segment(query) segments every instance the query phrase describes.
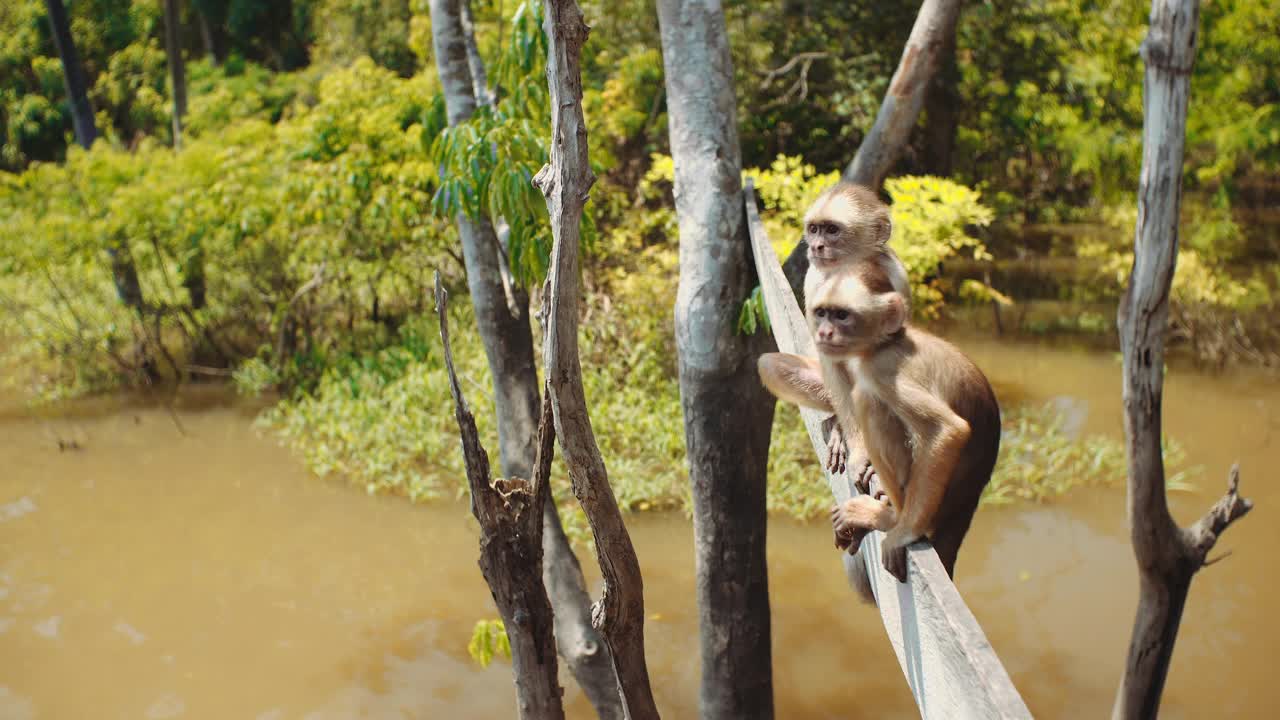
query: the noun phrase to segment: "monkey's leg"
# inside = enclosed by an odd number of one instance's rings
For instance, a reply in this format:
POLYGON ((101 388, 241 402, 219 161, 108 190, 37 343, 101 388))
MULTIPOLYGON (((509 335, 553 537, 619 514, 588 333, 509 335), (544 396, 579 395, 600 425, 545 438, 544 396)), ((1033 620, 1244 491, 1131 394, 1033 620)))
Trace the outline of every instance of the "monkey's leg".
POLYGON ((760 356, 757 363, 758 373, 762 382, 777 398, 797 405, 831 413, 835 413, 831 396, 823 381, 822 370, 818 360, 809 357, 785 353, 767 353, 760 356))
POLYGON ((899 415, 918 443, 905 484, 899 524, 887 534, 882 544, 882 559, 887 570, 901 582, 905 582, 907 575, 906 546, 934 532, 936 516, 943 511, 942 506, 958 462, 970 436, 969 425, 938 398, 920 386, 906 381, 895 386, 892 398, 884 399, 899 415))

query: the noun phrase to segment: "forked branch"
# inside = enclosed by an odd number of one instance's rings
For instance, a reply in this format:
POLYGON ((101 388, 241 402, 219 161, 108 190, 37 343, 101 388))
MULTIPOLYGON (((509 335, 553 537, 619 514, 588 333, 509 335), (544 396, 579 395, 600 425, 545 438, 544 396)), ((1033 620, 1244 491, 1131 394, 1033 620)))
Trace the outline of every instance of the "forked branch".
POLYGON ((639 563, 608 479, 606 468, 595 440, 582 384, 578 344, 578 257, 582 211, 594 178, 588 162, 587 133, 581 103, 582 92, 580 55, 589 30, 574 0, 544 0, 545 30, 548 41, 547 71, 552 111, 552 137, 550 161, 533 180, 546 197, 554 239, 545 313, 544 364, 556 431, 575 494, 591 526, 604 582, 602 597, 593 609, 593 624, 600 630, 611 652, 627 717, 647 720, 658 716, 649 682, 644 651, 643 625, 644 621, 643 586, 639 563))

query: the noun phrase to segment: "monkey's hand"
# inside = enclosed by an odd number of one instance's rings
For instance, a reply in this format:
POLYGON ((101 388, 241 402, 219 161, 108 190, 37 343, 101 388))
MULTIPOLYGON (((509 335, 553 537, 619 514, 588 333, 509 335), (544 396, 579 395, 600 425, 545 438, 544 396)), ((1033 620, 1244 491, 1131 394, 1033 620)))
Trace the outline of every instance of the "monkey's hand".
POLYGON ((849 455, 849 451, 836 417, 833 416, 824 421, 824 426, 829 426, 828 443, 827 447, 828 453, 826 461, 826 469, 833 474, 838 474, 845 471, 849 455))
POLYGON ((881 542, 883 564, 886 570, 900 582, 906 583, 908 574, 907 559, 907 552, 908 546, 922 537, 899 525, 888 532, 881 542))

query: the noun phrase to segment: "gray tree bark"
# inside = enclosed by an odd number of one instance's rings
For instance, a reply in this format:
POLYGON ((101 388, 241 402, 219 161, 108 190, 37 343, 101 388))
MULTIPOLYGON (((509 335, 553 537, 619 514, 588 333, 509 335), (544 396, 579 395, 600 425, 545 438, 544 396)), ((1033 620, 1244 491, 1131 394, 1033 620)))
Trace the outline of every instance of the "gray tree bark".
POLYGON ((549 491, 549 474, 553 441, 550 418, 544 417, 539 426, 536 471, 530 480, 518 478, 491 479, 487 454, 480 442, 477 429, 458 382, 453 363, 447 324, 447 295, 436 272, 435 297, 445 361, 460 434, 471 499, 471 509, 480 526, 480 566, 503 621, 511 649, 517 696, 518 718, 533 720, 562 720, 564 716, 555 651, 552 609, 542 582, 542 520, 536 509, 545 504, 549 491))
MULTIPOLYGON (((948 46, 954 47, 956 26, 962 0, 924 0, 921 6, 899 63, 875 120, 843 174, 844 180, 865 185, 878 191, 887 175, 903 152, 912 129, 915 125, 941 58, 945 56, 948 46)), ((808 265, 806 244, 801 242, 788 257, 783 267, 797 297, 802 297, 802 280, 808 265)))
POLYGON ((766 557, 766 491, 768 451, 774 403, 757 378, 752 337, 737 334, 737 311, 755 283, 741 198, 741 162, 733 86, 733 70, 723 12, 717 0, 658 0, 680 240, 680 279, 675 309, 679 373, 694 510, 695 551, 702 662, 701 718, 773 718, 770 618, 766 557))
POLYGON ((961 4, 960 0, 924 0, 900 60, 873 126, 860 145, 857 153, 844 172, 844 179, 878 189, 901 153, 923 106, 929 87, 948 42, 954 43, 955 28, 961 4))
POLYGON ((1252 503, 1238 494, 1238 467, 1231 468, 1227 493, 1192 527, 1178 528, 1168 509, 1161 444, 1161 409, 1169 294, 1176 265, 1186 114, 1191 73, 1194 66, 1199 0, 1153 0, 1149 33, 1141 48, 1145 63, 1143 157, 1139 186, 1134 265, 1118 314, 1123 360, 1124 421, 1129 459, 1127 509, 1140 583, 1139 602, 1126 665, 1113 710, 1114 720, 1134 720, 1156 717, 1190 583, 1195 573, 1207 564, 1207 555, 1225 528, 1252 509, 1252 503))
POLYGON ((468 63, 471 72, 475 99, 478 105, 488 105, 492 103, 492 98, 488 86, 486 69, 475 38, 474 18, 472 13, 470 0, 462 0, 460 17, 464 33, 464 40, 466 44, 468 63))
MULTIPOLYGON (((456 219, 461 238, 469 290, 493 380, 501 469, 505 476, 529 478, 534 459, 534 434, 540 407, 527 295, 520 287, 503 288, 500 249, 492 224, 486 219, 472 219, 460 214, 456 219)), ((559 652, 602 720, 624 717, 611 659, 605 641, 591 624, 590 600, 581 568, 564 532, 552 498, 547 497, 543 511, 544 580, 555 612, 555 630, 559 652)), ((445 96, 449 122, 452 126, 469 118, 476 108, 476 95, 467 55, 459 0, 432 0, 430 7, 435 54, 445 96)))
POLYGON ((582 111, 581 50, 589 31, 574 0, 544 0, 544 27, 548 42, 547 72, 552 112, 552 139, 549 165, 544 166, 533 180, 546 197, 554 241, 544 310, 546 317, 543 348, 548 391, 554 414, 556 431, 575 494, 591 525, 604 582, 602 598, 593 609, 594 624, 602 633, 611 653, 626 717, 647 720, 658 717, 645 661, 643 583, 639 563, 608 480, 607 471, 594 437, 582 383, 578 343, 578 259, 582 211, 594 178, 589 165, 586 127, 582 111))

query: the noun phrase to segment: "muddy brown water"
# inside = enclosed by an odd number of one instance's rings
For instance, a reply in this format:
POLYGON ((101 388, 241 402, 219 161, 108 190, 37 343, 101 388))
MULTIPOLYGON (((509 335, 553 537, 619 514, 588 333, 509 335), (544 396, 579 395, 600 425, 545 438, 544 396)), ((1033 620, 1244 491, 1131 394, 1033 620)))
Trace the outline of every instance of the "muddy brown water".
MULTIPOLYGON (((177 410, 185 436, 165 410, 121 398, 86 401, 56 413, 33 414, 12 395, 0 397, 0 718, 316 718, 513 718, 514 689, 506 662, 480 669, 465 648, 473 621, 497 615, 478 571, 475 527, 463 504, 415 505, 310 476, 296 459, 250 425, 254 411, 217 390, 183 394, 177 410), (59 440, 81 448, 59 452, 59 440)), ((1035 714, 1047 718, 1103 717, 1109 714, 1133 619, 1137 583, 1124 522, 1123 487, 1078 492, 1062 502, 981 510, 958 566, 958 586, 1035 714)), ((1274 596, 1280 531, 1273 519, 1280 497, 1274 474, 1280 463, 1280 384, 1259 373, 1240 371, 1219 378, 1172 370, 1164 403, 1167 430, 1183 441, 1191 462, 1204 465, 1197 491, 1173 496, 1174 513, 1184 523, 1199 515, 1221 493, 1230 461, 1241 460, 1244 492, 1258 503, 1254 513, 1227 532, 1218 549, 1234 553, 1196 577, 1161 710, 1166 718, 1273 717, 1280 702, 1272 658, 1280 639, 1274 596)), ((875 613, 853 602, 825 527, 773 518, 769 527, 776 711, 779 718, 915 717, 910 694, 875 613)), ((628 517, 646 578, 648 659, 659 704, 668 718, 695 718, 699 665, 690 524, 679 514, 641 514, 628 517)), ((1068 397, 1085 432, 1121 433, 1119 367, 1112 355, 975 340, 961 343, 990 375, 1005 402, 1068 397)), ((591 718, 589 706, 566 676, 569 716, 591 718)))

